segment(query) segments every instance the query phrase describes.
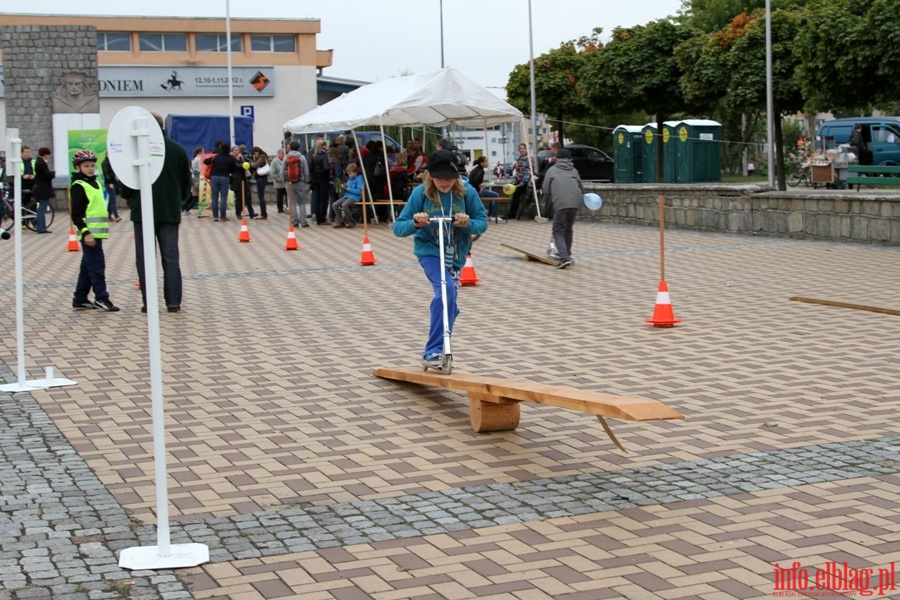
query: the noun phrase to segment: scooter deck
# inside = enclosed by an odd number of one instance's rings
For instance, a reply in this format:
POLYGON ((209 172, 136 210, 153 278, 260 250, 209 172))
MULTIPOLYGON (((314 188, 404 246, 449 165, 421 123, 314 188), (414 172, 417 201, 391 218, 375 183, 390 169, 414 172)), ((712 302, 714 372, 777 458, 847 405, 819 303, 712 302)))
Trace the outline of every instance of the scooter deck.
POLYGON ((520 253, 525 255, 526 261, 534 261, 543 263, 552 266, 556 266, 558 261, 547 256, 538 254, 509 245, 505 243, 501 243, 500 245, 506 248, 520 253))

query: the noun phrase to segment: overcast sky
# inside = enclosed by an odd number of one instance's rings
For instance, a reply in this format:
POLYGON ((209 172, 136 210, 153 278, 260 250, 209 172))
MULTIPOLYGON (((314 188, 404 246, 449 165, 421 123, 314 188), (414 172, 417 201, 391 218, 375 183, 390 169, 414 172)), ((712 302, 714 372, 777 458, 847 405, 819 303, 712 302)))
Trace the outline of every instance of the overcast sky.
MULTIPOLYGON (((230 0, 232 18, 319 18, 322 32, 317 37, 317 48, 334 50, 333 65, 323 72, 328 76, 367 81, 374 81, 407 73, 423 73, 441 69, 440 0, 230 0)), ((528 0, 443 0, 444 64, 455 67, 477 82, 489 88, 504 87, 513 66, 529 60, 528 0)), ((635 25, 676 14, 683 0, 531 0, 535 56, 559 46, 561 42, 588 35, 594 27, 603 27, 605 42, 614 27, 635 25)), ((224 33, 225 0, 154 0, 150 3, 131 0, 92 0, 86 3, 67 0, 44 0, 32 3, 1 2, 1 12, 114 16, 133 16, 222 17, 224 33)))

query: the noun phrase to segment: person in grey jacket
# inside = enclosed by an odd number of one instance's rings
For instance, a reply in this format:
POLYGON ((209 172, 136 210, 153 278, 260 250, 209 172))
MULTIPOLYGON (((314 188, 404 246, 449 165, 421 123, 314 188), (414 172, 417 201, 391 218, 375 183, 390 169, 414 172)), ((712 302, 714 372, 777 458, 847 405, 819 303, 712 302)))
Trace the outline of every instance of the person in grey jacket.
POLYGON ((580 208, 583 203, 584 190, 582 182, 578 173, 574 167, 569 150, 562 148, 557 153, 556 160, 545 173, 542 189, 545 201, 553 210, 552 236, 560 259, 556 268, 563 269, 575 265, 571 255, 573 236, 573 227, 580 208))

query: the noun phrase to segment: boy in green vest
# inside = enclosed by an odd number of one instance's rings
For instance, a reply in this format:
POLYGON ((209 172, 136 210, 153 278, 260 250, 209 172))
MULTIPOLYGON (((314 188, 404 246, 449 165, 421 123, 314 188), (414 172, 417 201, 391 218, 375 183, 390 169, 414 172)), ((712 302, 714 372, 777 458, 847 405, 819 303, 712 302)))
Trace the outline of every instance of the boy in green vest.
POLYGON ((119 307, 113 305, 107 291, 105 275, 105 259, 102 247, 102 240, 107 239, 109 235, 107 206, 102 189, 96 177, 96 156, 91 150, 81 150, 74 153, 73 164, 76 171, 72 173, 71 198, 71 209, 72 221, 82 245, 82 259, 72 307, 77 310, 86 309, 99 309, 109 312, 120 311, 119 307), (87 297, 92 288, 94 293, 94 301, 90 302, 87 297))

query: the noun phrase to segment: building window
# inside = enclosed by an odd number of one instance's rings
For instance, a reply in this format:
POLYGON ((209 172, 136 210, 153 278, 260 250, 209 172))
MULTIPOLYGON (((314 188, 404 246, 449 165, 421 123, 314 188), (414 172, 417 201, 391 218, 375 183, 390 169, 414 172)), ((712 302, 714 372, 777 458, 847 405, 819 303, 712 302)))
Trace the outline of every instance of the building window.
POLYGON ((121 32, 97 32, 97 51, 131 51, 131 38, 129 33, 121 32))
MULTIPOLYGON (((195 44, 197 52, 227 52, 226 41, 227 38, 225 34, 195 34, 195 44)), ((231 52, 242 52, 242 41, 241 34, 232 34, 231 39, 231 52)))
POLYGON ((295 37, 292 35, 251 35, 251 51, 256 52, 279 52, 292 53, 296 51, 295 37))
POLYGON ((187 35, 182 33, 139 33, 139 49, 143 52, 158 52, 162 51, 173 52, 187 52, 187 35))

